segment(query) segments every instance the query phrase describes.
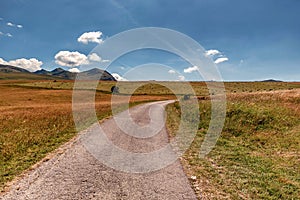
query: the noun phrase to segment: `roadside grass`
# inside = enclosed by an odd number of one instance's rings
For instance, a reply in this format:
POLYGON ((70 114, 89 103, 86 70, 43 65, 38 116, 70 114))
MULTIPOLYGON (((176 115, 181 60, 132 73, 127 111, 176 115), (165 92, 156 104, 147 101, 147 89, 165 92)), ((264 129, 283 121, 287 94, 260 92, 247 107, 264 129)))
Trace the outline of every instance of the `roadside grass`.
POLYGON ((55 149, 61 144, 74 136, 75 132, 72 120, 70 101, 71 93, 66 91, 54 94, 50 91, 24 89, 1 86, 1 95, 0 108, 1 112, 0 119, 0 164, 0 188, 4 187, 4 183, 11 180, 17 175, 45 156, 49 152, 55 149))
MULTIPOLYGON (((4 81, 0 83, 1 98, 0 96, 0 159, 0 191, 4 189, 5 184, 43 158, 50 152, 58 148, 59 146, 73 138, 76 134, 72 111, 72 89, 45 89, 33 87, 23 87, 15 86, 15 84, 28 84, 37 85, 44 82, 27 81, 23 82, 4 81)), ((96 92, 95 99, 95 108, 98 120, 111 116, 111 94, 99 92, 96 92)), ((152 101, 169 99, 171 96, 132 96, 129 101, 129 106, 133 106, 142 103, 152 101)), ((122 104, 128 105, 125 98, 120 97, 118 102, 120 107, 119 111, 123 110, 127 107, 122 104)), ((85 128, 95 121, 91 120, 87 122, 81 129, 85 128)))
MULTIPOLYGON (((233 116, 226 121, 227 127, 222 134, 217 146, 209 156, 210 160, 197 158, 198 150, 203 139, 210 115, 210 101, 201 101, 200 105, 201 119, 199 132, 191 148, 185 156, 183 162, 186 162, 186 171, 191 175, 195 174, 200 178, 193 182, 197 191, 197 184, 202 187, 200 192, 210 194, 216 194, 216 190, 223 195, 231 194, 231 197, 237 197, 233 195, 254 195, 254 197, 261 197, 257 194, 263 193, 268 185, 262 182, 266 174, 260 173, 261 178, 257 178, 260 172, 257 168, 264 168, 268 171, 271 165, 270 183, 273 182, 272 174, 277 175, 281 173, 280 181, 274 182, 280 186, 288 185, 283 193, 289 190, 294 190, 289 197, 295 196, 295 192, 299 191, 299 164, 299 131, 297 131, 299 107, 300 100, 292 92, 281 95, 275 91, 273 96, 264 91, 270 91, 269 86, 274 90, 287 90, 300 87, 298 83, 255 83, 247 84, 225 83, 225 87, 235 91, 230 94, 228 110, 233 116), (245 186, 246 190, 234 190, 242 187, 238 180, 246 182, 249 178, 248 172, 253 175, 258 182, 252 182, 255 192, 245 186), (262 126, 257 130, 256 120, 262 120, 262 126), (255 88, 260 88, 259 95, 254 92, 248 93, 255 88), (280 115, 284 121, 283 126, 277 117, 271 118, 280 115), (247 162, 256 167, 252 168, 245 166, 247 162), (254 187, 259 183, 267 186, 254 187), (245 158, 238 158, 238 155, 245 155, 245 158), (260 118, 258 114, 263 114, 264 118, 260 118), (254 118, 253 122, 245 120, 254 118), (218 172, 219 168, 225 171, 218 172), (203 181, 209 181, 206 185, 203 181), (241 116, 244 120, 239 121, 241 116), (227 180, 226 177, 233 178, 227 180), (238 122, 235 126, 234 122, 238 122)), ((0 192, 5 184, 64 143, 68 141, 76 135, 72 112, 72 97, 73 81, 56 80, 44 81, 21 80, 23 81, 8 80, 0 82, 0 89, 1 93, 0 102, 0 192)), ((143 82, 145 85, 138 87, 130 98, 130 106, 145 102, 159 100, 174 99, 173 93, 166 87, 161 86, 159 82, 143 82)), ((103 119, 111 115, 111 98, 110 89, 116 82, 100 82, 95 96, 95 108, 98 119, 103 119)), ((120 91, 119 100, 121 111, 127 107, 122 104, 128 96, 129 92, 142 82, 125 82, 118 84, 120 91)), ((180 115, 179 106, 175 104, 168 106, 170 130, 175 130, 180 115)), ((208 91, 205 82, 191 82, 197 96, 208 96, 208 91)), ((164 85, 172 84, 173 87, 181 87, 182 83, 178 82, 164 82, 164 85)), ((274 194, 279 194, 276 187, 271 186, 270 191, 274 190, 274 194)), ((83 128, 88 126, 92 122, 87 121, 83 128)), ((184 88, 177 92, 184 94, 184 88)))
MULTIPOLYGON (((300 104, 299 106, 300 95, 299 90, 281 91, 259 93, 251 93, 229 94, 227 101, 227 115, 222 133, 215 147, 206 158, 202 159, 198 157, 201 144, 204 138, 209 125, 210 117, 210 101, 204 100, 199 102, 200 112, 201 113, 198 133, 189 149, 185 154, 181 160, 185 170, 189 177, 196 176, 196 179, 190 178, 191 183, 199 198, 216 199, 228 198, 231 199, 298 199, 300 195, 300 121, 300 104)), ((170 133, 174 133, 178 128, 178 124, 180 117, 180 107, 178 102, 167 106, 167 119, 168 129, 170 133)))

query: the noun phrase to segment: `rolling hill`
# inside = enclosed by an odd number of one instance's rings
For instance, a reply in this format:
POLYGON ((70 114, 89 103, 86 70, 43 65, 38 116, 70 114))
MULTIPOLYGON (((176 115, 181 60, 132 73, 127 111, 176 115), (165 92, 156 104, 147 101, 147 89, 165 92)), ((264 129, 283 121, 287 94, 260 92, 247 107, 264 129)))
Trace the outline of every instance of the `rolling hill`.
POLYGON ((48 75, 44 75, 36 74, 32 73, 27 70, 21 68, 8 65, 1 65, 0 63, 0 80, 53 80, 58 78, 48 75))
POLYGON ((61 77, 59 78, 65 79, 72 80, 76 78, 77 73, 73 73, 65 70, 61 68, 57 68, 51 71, 49 71, 42 69, 35 72, 33 73, 43 75, 48 75, 56 77, 61 77))
POLYGON ((4 65, 0 64, 0 72, 7 73, 19 72, 24 73, 30 73, 29 71, 21 68, 8 65, 4 65))
POLYGON ((30 72, 27 70, 18 67, 7 65, 1 65, 0 63, 0 80, 14 79, 33 80, 52 80, 56 79, 73 80, 76 78, 77 74, 80 74, 80 76, 86 79, 96 79, 100 76, 101 76, 100 80, 111 81, 116 81, 116 79, 108 72, 107 71, 95 68, 90 70, 78 73, 75 73, 67 71, 61 68, 57 68, 51 71, 49 71, 42 69, 35 72, 30 72))

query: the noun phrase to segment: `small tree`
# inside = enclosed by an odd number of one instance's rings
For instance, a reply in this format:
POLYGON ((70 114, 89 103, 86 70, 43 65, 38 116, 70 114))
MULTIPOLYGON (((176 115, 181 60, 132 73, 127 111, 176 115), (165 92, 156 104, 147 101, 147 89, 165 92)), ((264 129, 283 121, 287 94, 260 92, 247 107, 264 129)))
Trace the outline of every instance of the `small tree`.
POLYGON ((119 92, 119 88, 116 86, 112 86, 111 88, 111 92, 114 94, 118 94, 119 92))
POLYGON ((185 94, 183 97, 184 100, 189 100, 190 98, 190 94, 185 94))

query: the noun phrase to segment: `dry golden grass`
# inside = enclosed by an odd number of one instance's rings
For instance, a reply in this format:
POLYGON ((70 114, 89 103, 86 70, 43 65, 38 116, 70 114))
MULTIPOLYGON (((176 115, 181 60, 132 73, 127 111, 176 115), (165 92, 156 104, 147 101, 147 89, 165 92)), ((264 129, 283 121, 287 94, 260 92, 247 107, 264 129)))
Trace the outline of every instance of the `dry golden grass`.
MULTIPOLYGON (((38 86, 41 82, 31 81, 0 81, 0 89, 1 93, 0 102, 0 164, 0 191, 4 184, 12 179, 26 169, 43 158, 50 152, 76 135, 72 112, 72 91, 70 88, 64 89, 42 89, 38 87, 21 87, 15 84, 30 84, 38 86)), ((111 94, 105 93, 97 92, 95 96, 95 108, 99 119, 107 117, 111 114, 111 94)), ((139 95, 130 97, 130 104, 133 105, 140 102, 162 100, 170 98, 169 96, 147 96, 139 95)), ((120 96, 118 104, 125 103, 126 97, 120 96)), ((62 81, 63 84, 73 84, 69 81, 62 81)), ((44 81, 41 83, 49 83, 49 81, 44 81)))
POLYGON ((2 83, 0 86, 1 95, 0 104, 0 152, 1 150, 0 159, 1 164, 0 171, 0 182, 1 186, 28 167, 42 158, 46 153, 55 149, 61 143, 71 138, 74 134, 74 128, 71 111, 71 91, 58 91, 25 89, 11 86, 2 83))
MULTIPOLYGON (((199 198, 208 199, 297 199, 300 194, 300 133, 299 129, 300 125, 300 89, 295 89, 291 90, 280 90, 276 91, 229 93, 227 95, 227 114, 222 132, 217 144, 207 157, 204 160, 198 157, 201 144, 204 138, 209 125, 210 117, 210 100, 203 100, 199 102, 200 112, 200 121, 198 133, 189 149, 181 160, 188 177, 196 176, 196 179, 190 179, 191 184, 199 198)), ((168 118, 168 128, 172 133, 178 128, 179 112, 175 112, 180 108, 176 104, 167 106, 168 118)))
MULTIPOLYGON (((6 81, 0 81, 0 113, 0 190, 8 182, 62 144, 68 141, 76 135, 72 112, 72 95, 73 81, 23 81, 8 80, 6 81)), ((260 119, 255 113, 260 112, 265 109, 269 110, 277 107, 287 109, 293 114, 292 119, 285 115, 286 119, 296 124, 295 116, 299 113, 299 90, 292 90, 292 88, 299 88, 300 84, 294 83, 225 83, 228 98, 230 102, 234 103, 231 108, 231 112, 237 109, 246 109, 246 111, 260 119), (285 93, 274 92, 272 91, 281 89, 285 93), (254 108, 253 112, 246 107, 254 108), (240 103, 242 107, 235 107, 240 103)), ((187 160, 188 163, 194 163, 191 168, 191 174, 195 172, 205 175, 207 169, 207 174, 214 175, 215 179, 211 180, 205 179, 203 183, 199 182, 208 192, 219 191, 219 195, 233 192, 230 189, 222 190, 218 182, 212 181, 218 178, 222 181, 225 176, 226 168, 222 167, 217 163, 223 161, 216 155, 210 162, 198 163, 200 160, 187 160), (216 169, 220 171, 219 175, 214 172, 216 169)), ((283 150, 277 146, 268 149, 270 151, 252 151, 253 155, 267 157, 271 157, 277 155, 282 158, 278 165, 290 165, 294 163, 294 156, 299 155, 296 144, 297 140, 292 141, 294 136, 299 133, 296 125, 287 132, 284 140, 280 140, 282 145, 293 144, 287 150, 283 150), (290 162, 285 159, 292 159, 290 162)), ((131 105, 141 102, 158 100, 173 99, 174 97, 171 91, 164 87, 159 86, 159 81, 146 85, 138 89, 135 94, 130 99, 131 105)), ((111 100, 110 89, 114 82, 100 82, 95 98, 97 115, 99 119, 105 118, 111 114, 111 100)), ((270 131, 269 127, 261 127, 264 129, 248 138, 244 133, 246 144, 256 148, 271 137, 275 139, 281 139, 277 133, 278 138, 274 137, 274 132, 270 131)), ((236 126, 228 124, 225 134, 226 138, 221 142, 227 143, 231 140, 231 145, 245 144, 239 140, 240 136, 231 136, 230 130, 235 131, 245 131, 244 129, 240 129, 236 126)), ((191 83, 197 95, 202 96, 208 96, 208 91, 204 82, 193 82, 191 83)), ((124 83, 125 89, 121 92, 125 96, 119 95, 118 102, 120 105, 127 100, 126 91, 135 86, 134 83, 124 83)), ((202 111, 208 111, 202 114, 201 119, 205 119, 209 117, 209 104, 204 103, 210 101, 201 101, 202 111)), ((199 137, 195 141, 194 149, 198 150, 197 143, 201 141, 205 127, 199 130, 199 137)), ((295 180, 291 178, 280 176, 280 181, 292 184, 294 188, 295 180)), ((222 182, 228 184, 236 183, 232 180, 228 180, 222 182)), ((168 83, 180 87, 180 82, 168 83)), ((176 118, 172 122, 176 128, 176 118)), ((280 114, 280 110, 275 112, 276 116, 280 114)), ((219 149, 220 152, 224 151, 229 149, 219 149)), ((176 108, 173 112, 177 115, 176 108)), ((249 128, 255 128, 250 124, 249 128)), ((193 148, 190 156, 193 155, 193 148)), ((205 121, 201 125, 205 126, 205 121)), ((241 114, 247 114, 242 111, 241 114)), ((247 117, 243 115, 241 117, 247 117)))

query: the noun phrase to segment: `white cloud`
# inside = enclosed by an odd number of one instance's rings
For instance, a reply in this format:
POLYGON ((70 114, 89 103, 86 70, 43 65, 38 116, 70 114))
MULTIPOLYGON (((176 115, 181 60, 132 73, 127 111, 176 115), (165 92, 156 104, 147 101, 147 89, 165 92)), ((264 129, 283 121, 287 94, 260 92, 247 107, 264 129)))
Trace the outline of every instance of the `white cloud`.
POLYGON ((123 77, 116 73, 112 73, 111 75, 118 81, 127 81, 127 79, 123 78, 123 77))
POLYGON ((194 67, 189 67, 185 69, 184 68, 184 73, 192 73, 193 71, 197 71, 198 69, 198 67, 196 66, 192 66, 194 67))
POLYGON ((73 67, 81 65, 84 65, 89 63, 87 56, 76 51, 75 52, 65 51, 59 51, 55 56, 55 62, 59 65, 64 66, 73 67))
POLYGON ((106 63, 104 62, 109 62, 109 60, 103 60, 98 54, 94 53, 93 53, 89 55, 88 56, 88 60, 90 61, 97 62, 106 63))
POLYGON ((0 59, 0 64, 4 65, 8 65, 8 62, 1 58, 0 59))
POLYGON ((179 75, 178 77, 179 81, 184 81, 185 79, 186 78, 182 75, 179 75))
POLYGON ((12 34, 8 33, 4 33, 0 31, 0 37, 1 35, 9 37, 13 37, 12 34))
POLYGON ((95 53, 91 53, 93 54, 88 55, 88 58, 90 61, 101 62, 101 60, 102 60, 100 56, 99 56, 95 53))
POLYGON ((41 69, 41 64, 42 66, 43 62, 38 60, 35 58, 25 59, 27 58, 22 58, 14 60, 8 61, 8 62, 0 58, 0 64, 9 65, 10 65, 22 68, 32 72, 36 71, 41 69))
POLYGON ((6 23, 6 25, 12 27, 22 28, 24 27, 20 24, 15 24, 11 22, 7 22, 9 23, 6 23))
POLYGON ((210 49, 212 50, 207 50, 205 53, 206 56, 212 56, 216 55, 221 54, 221 52, 215 49, 210 49))
POLYGON ((16 24, 14 24, 10 22, 9 22, 5 25, 12 27, 16 26, 14 25, 16 24))
POLYGON ((59 51, 55 56, 55 62, 61 66, 74 67, 81 65, 87 65, 91 63, 89 62, 99 62, 103 63, 105 62, 109 62, 109 60, 103 60, 100 56, 95 53, 93 53, 87 56, 76 51, 75 52, 65 51, 59 51))
POLYGON ((213 62, 217 64, 230 60, 226 57, 220 57, 222 58, 218 58, 213 62))
POLYGON ((103 42, 102 38, 101 40, 102 32, 98 31, 94 31, 96 32, 86 32, 81 35, 77 40, 79 42, 84 44, 88 44, 90 42, 97 43, 99 44, 103 42))
POLYGON ((74 73, 79 73, 81 71, 77 68, 72 68, 67 71, 74 73))
POLYGON ((168 73, 171 74, 175 74, 177 72, 173 70, 169 70, 168 73))
POLYGON ((228 58, 223 55, 220 51, 215 49, 210 49, 212 50, 208 50, 205 52, 205 56, 208 57, 220 57, 216 59, 215 58, 214 63, 217 64, 230 60, 228 58))

